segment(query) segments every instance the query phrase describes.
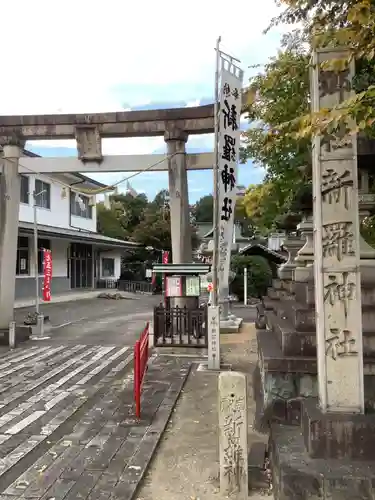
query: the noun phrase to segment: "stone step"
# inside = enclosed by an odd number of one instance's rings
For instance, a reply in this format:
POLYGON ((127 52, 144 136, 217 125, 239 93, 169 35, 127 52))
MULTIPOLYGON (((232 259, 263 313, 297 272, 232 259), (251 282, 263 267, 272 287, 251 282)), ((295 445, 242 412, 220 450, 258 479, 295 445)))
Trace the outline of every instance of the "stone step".
MULTIPOLYGON (((274 332, 270 330, 259 330, 257 333, 258 348, 264 367, 267 372, 291 373, 303 373, 317 375, 317 365, 316 356, 296 355, 289 355, 282 352, 281 346, 274 332)), ((364 358, 364 376, 375 376, 375 356, 371 356, 364 358)))
POLYGON ((302 433, 298 427, 275 424, 271 425, 271 433, 269 443, 270 457, 273 480, 274 497, 279 500, 296 499, 313 500, 317 499, 332 500, 364 499, 369 500, 374 498, 372 486, 375 482, 375 462, 354 461, 334 459, 314 459, 310 457, 305 448, 302 433))
POLYGON ((258 441, 251 444, 250 451, 248 455, 248 470, 249 486, 249 490, 268 489, 269 487, 269 480, 265 466, 266 462, 267 449, 267 445, 263 442, 258 441))
POLYGON ((316 356, 316 336, 315 331, 305 332, 297 331, 286 317, 280 317, 272 311, 267 311, 266 318, 267 326, 275 335, 281 348, 282 353, 287 356, 316 356))
MULTIPOLYGON (((276 310, 277 315, 282 318, 287 317, 294 328, 298 331, 307 332, 315 330, 316 325, 315 322, 316 314, 314 305, 307 306, 293 300, 284 300, 280 298, 277 305, 276 310)), ((362 330, 364 335, 371 337, 375 336, 375 309, 373 304, 369 304, 362 303, 362 330)))
POLYGON ((294 294, 300 304, 306 305, 306 307, 314 307, 315 303, 315 296, 314 281, 309 281, 307 282, 293 282, 291 286, 294 294))
MULTIPOLYGON (((264 433, 269 421, 275 420, 289 424, 300 425, 301 421, 301 399, 308 397, 318 397, 317 362, 316 356, 294 356, 284 354, 274 332, 267 330, 257 330, 258 356, 259 360, 258 369, 259 376, 255 370, 253 379, 254 394, 257 394, 256 401, 257 406, 255 426, 264 433)), ((367 411, 375 411, 375 356, 364 358, 364 390, 367 411)))
MULTIPOLYGON (((28 340, 32 334, 32 330, 30 326, 22 325, 16 325, 15 333, 15 337, 16 345, 24 342, 28 340)), ((0 345, 9 345, 9 330, 7 329, 0 329, 0 345)))
MULTIPOLYGON (((273 331, 280 344, 283 353, 288 356, 316 356, 316 339, 315 326, 309 329, 304 324, 298 331, 293 325, 286 315, 278 314, 273 310, 266 311, 266 323, 268 328, 273 331)), ((363 351, 364 357, 375 357, 375 333, 374 328, 375 322, 371 325, 367 325, 371 330, 367 331, 363 330, 363 351)), ((282 307, 280 302, 280 308, 282 307)))
POLYGON ((272 300, 279 300, 279 290, 276 289, 272 287, 269 287, 267 290, 267 294, 265 298, 268 298, 272 300))
MULTIPOLYGON (((287 320, 290 330, 294 330, 303 333, 310 333, 315 331, 315 311, 314 306, 308 307, 294 300, 289 300, 273 299, 266 297, 262 300, 266 315, 272 310, 276 316, 283 320, 282 323, 287 320)), ((375 306, 362 303, 362 323, 364 354, 369 355, 375 353, 375 306)))
POLYGON ((310 332, 315 330, 315 307, 308 307, 299 303, 294 300, 279 300, 279 307, 276 308, 276 312, 277 316, 283 319, 287 318, 292 327, 296 330, 300 332, 310 332))

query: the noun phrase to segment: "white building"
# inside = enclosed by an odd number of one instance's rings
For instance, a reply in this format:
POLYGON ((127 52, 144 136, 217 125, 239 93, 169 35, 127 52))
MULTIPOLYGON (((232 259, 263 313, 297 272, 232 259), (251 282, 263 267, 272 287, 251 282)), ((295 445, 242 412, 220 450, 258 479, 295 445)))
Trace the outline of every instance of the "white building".
MULTIPOLYGON (((39 276, 41 294, 43 277, 43 248, 52 250, 52 273, 51 294, 60 294, 71 290, 95 288, 100 280, 106 279, 117 280, 121 273, 121 258, 126 251, 139 245, 135 243, 109 238, 97 233, 95 196, 87 195, 87 191, 95 191, 106 186, 82 174, 22 175, 19 220, 19 230, 16 273, 16 299, 23 299, 35 296, 35 283, 36 271, 39 276), (33 239, 33 223, 34 219, 33 196, 34 189, 36 194, 38 233, 38 269, 36 269, 33 239), (86 195, 81 192, 77 198, 77 191, 81 188, 86 195)), ((38 156, 25 150, 25 156, 38 156)))

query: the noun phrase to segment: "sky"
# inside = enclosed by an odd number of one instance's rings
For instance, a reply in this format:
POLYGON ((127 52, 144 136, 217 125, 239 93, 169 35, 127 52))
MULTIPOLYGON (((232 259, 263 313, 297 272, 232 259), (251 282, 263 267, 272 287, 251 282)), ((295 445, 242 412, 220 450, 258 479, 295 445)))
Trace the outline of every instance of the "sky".
MULTIPOLYGON (((278 50, 281 31, 276 30, 263 34, 271 18, 279 12, 273 0, 248 0, 233 4, 224 0, 209 1, 193 0, 183 4, 170 0, 145 0, 138 2, 119 0, 66 0, 62 2, 18 0, 17 2, 4 2, 2 9, 2 37, 8 47, 2 51, 2 67, 0 115, 67 113, 86 113, 195 106, 213 102, 214 86, 215 44, 218 36, 222 37, 221 49, 239 59, 245 72, 244 85, 253 71, 249 66, 263 63, 278 50)), ((103 140, 103 154, 146 154, 167 152, 162 136, 153 138, 113 139, 103 140)), ((153 198, 159 190, 167 188, 167 172, 148 172, 135 177, 130 181, 133 188, 153 198)), ((27 148, 43 156, 76 156, 74 141, 39 141, 27 143, 27 148)), ((191 203, 212 191, 212 171, 189 172, 189 199, 191 203)), ((249 162, 239 167, 238 184, 245 185, 261 182, 265 171, 249 162)), ((207 152, 213 150, 213 138, 211 134, 189 137, 187 152, 207 152)), ((110 185, 125 176, 120 173, 102 173, 90 176, 110 185)), ((247 123, 243 119, 242 128, 246 129, 247 123)), ((119 189, 126 189, 126 182, 119 189)))

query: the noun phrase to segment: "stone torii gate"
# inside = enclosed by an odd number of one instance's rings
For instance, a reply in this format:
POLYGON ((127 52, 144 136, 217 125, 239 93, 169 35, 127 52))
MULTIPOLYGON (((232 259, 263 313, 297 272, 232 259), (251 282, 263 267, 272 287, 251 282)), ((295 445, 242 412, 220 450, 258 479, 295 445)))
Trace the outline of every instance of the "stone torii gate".
POLYGON ((192 259, 187 176, 187 169, 211 169, 215 160, 212 153, 186 155, 185 148, 189 135, 214 133, 214 105, 198 106, 198 107, 109 113, 6 116, 0 116, 0 145, 3 149, 0 182, 0 329, 6 329, 13 317, 13 311, 15 291, 15 277, 20 194, 20 173, 31 174, 65 172, 88 172, 141 171, 160 160, 153 170, 168 170, 171 220, 172 253, 174 263, 189 263, 192 259), (152 136, 163 136, 167 145, 167 158, 163 155, 102 156, 101 138, 112 138, 150 137, 152 136), (75 139, 77 143, 78 158, 22 158, 22 166, 19 161, 26 141, 45 139, 75 139))

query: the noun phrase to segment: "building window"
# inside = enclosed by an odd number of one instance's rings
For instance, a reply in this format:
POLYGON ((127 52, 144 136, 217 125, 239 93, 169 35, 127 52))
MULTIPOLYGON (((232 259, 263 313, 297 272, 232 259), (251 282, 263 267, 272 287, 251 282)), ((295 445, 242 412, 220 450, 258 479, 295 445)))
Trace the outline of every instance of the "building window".
POLYGON ((29 275, 29 237, 18 237, 17 255, 16 270, 16 275, 29 275))
POLYGON ((114 277, 115 275, 115 262, 113 258, 102 258, 102 277, 114 277))
POLYGON ((44 271, 43 266, 44 254, 43 249, 51 250, 51 244, 50 240, 46 239, 38 239, 38 274, 43 274, 44 271))
POLYGON ((90 198, 81 194, 76 193, 71 191, 70 195, 70 199, 71 215, 85 218, 90 219, 92 218, 92 207, 90 204, 90 198))
POLYGON ((51 207, 51 186, 50 184, 45 182, 38 179, 36 179, 35 184, 35 198, 36 206, 41 208, 50 209, 51 207))
POLYGON ((20 196, 20 202, 25 204, 29 204, 29 177, 27 176, 21 175, 21 179, 20 196))

